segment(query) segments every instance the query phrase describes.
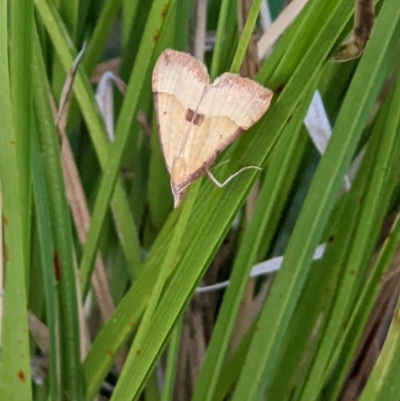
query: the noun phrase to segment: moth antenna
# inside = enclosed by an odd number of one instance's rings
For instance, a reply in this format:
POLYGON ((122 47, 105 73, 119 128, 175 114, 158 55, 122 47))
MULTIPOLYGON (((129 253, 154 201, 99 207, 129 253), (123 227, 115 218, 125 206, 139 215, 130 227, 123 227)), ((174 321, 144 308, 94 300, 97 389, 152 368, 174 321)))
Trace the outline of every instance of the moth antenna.
POLYGON ((262 170, 260 167, 256 166, 246 166, 235 173, 229 177, 222 183, 220 183, 212 173, 208 170, 206 170, 206 174, 215 185, 220 188, 224 187, 227 184, 234 178, 239 175, 239 174, 245 170, 250 169, 255 169, 260 171, 262 170))

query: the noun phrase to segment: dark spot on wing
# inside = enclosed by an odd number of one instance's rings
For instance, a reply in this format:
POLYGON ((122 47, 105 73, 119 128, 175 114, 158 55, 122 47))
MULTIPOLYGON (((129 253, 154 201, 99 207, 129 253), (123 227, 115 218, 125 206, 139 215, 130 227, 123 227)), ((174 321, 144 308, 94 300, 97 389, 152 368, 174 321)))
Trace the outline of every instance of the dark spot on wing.
POLYGON ((195 113, 192 109, 188 108, 187 110, 186 108, 185 115, 185 120, 189 122, 192 122, 193 118, 193 117, 195 113))
POLYGON ((205 118, 205 115, 199 113, 195 113, 194 119, 193 119, 192 123, 197 126, 200 126, 203 122, 205 118))
POLYGON ((200 126, 203 122, 205 118, 205 115, 198 113, 189 108, 185 110, 185 120, 197 126, 200 126))

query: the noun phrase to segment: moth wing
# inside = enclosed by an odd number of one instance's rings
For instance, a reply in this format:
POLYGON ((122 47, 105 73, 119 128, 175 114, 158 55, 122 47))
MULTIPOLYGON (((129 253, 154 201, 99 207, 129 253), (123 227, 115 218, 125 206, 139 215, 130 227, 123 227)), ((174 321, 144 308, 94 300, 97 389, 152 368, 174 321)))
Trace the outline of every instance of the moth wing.
POLYGON ((183 157, 188 161, 187 172, 188 176, 197 177, 210 166, 217 156, 223 150, 241 134, 248 129, 260 119, 267 110, 273 95, 272 91, 247 78, 243 78, 235 74, 225 73, 215 80, 203 97, 197 110, 199 116, 198 120, 203 122, 198 126, 194 125, 189 135, 183 157))
POLYGON ((209 86, 209 78, 205 65, 188 54, 172 50, 165 50, 161 54, 156 63, 153 71, 152 80, 152 88, 154 99, 157 118, 159 135, 166 165, 170 173, 174 161, 180 154, 185 145, 186 140, 192 126, 190 122, 190 111, 193 112, 198 108, 199 102, 209 86))

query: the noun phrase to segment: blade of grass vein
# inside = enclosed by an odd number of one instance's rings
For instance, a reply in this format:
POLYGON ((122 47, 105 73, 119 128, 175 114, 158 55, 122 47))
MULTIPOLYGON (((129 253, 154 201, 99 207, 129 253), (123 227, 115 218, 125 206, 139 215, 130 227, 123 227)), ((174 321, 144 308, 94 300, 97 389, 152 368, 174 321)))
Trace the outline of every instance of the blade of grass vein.
MULTIPOLYGON (((82 73, 82 69, 78 67, 78 71, 75 81, 73 89, 86 123, 99 160, 104 171, 109 155, 109 144, 106 140, 107 137, 104 124, 98 112, 90 85, 86 76, 82 73)), ((134 222, 130 213, 129 205, 122 184, 118 179, 115 189, 111 204, 116 222, 118 234, 131 276, 134 277, 138 270, 141 262, 139 243, 134 222)), ((39 15, 46 28, 55 49, 65 71, 69 70, 77 53, 73 48, 71 41, 61 20, 55 9, 46 1, 41 0, 35 0, 35 5, 39 15)), ((90 265, 87 271, 79 273, 81 274, 82 289, 90 280, 90 265)))
POLYGON ((265 229, 268 225, 275 209, 275 204, 281 195, 280 187, 287 178, 287 172, 293 159, 286 156, 296 151, 301 125, 314 89, 314 85, 309 85, 307 92, 303 98, 286 130, 282 135, 281 140, 276 146, 267 175, 258 198, 253 217, 245 233, 229 279, 230 283, 225 293, 223 300, 208 348, 204 362, 194 390, 193 401, 207 401, 213 399, 216 386, 218 381, 235 320, 253 262, 263 238, 265 229), (275 172, 277 164, 281 164, 279 170, 275 172))
MULTIPOLYGON (((142 349, 143 342, 146 341, 147 332, 152 329, 152 320, 153 314, 156 309, 166 282, 169 276, 183 235, 193 208, 196 197, 200 187, 200 180, 191 186, 189 194, 184 202, 183 208, 176 225, 158 276, 142 319, 128 356, 114 392, 111 400, 130 400, 135 399, 140 395, 140 391, 144 384, 146 377, 142 377, 137 386, 133 386, 131 374, 137 361, 143 358, 142 349)), ((138 381, 136 374, 135 383, 138 381)))
MULTIPOLYGON (((142 85, 151 61, 155 45, 154 40, 154 36, 161 28, 164 21, 163 14, 166 4, 159 0, 155 0, 152 6, 140 46, 134 67, 131 75, 119 118, 117 123, 115 141, 112 145, 110 151, 110 155, 98 192, 94 208, 91 224, 88 232, 86 245, 84 249, 80 265, 81 272, 86 272, 85 276, 89 277, 92 270, 94 257, 97 250, 97 245, 104 219, 106 214, 118 172, 121 158, 130 132, 130 128, 138 107, 142 85)), ((89 282, 87 278, 84 283, 83 294, 87 290, 89 282)), ((171 8, 175 0, 170 0, 168 4, 171 8)))
POLYGON ((52 262, 52 255, 53 245, 48 207, 47 195, 45 187, 43 167, 41 163, 40 155, 38 145, 38 134, 36 128, 34 130, 31 147, 31 171, 33 191, 37 217, 36 221, 40 244, 40 254, 46 304, 46 321, 49 332, 49 364, 48 375, 50 399, 55 401, 60 400, 61 392, 58 386, 59 380, 58 376, 59 368, 58 364, 60 359, 57 348, 57 334, 58 324, 57 313, 56 284, 54 277, 52 262))
MULTIPOLYGON (((233 401, 254 400, 261 396, 268 384, 273 370, 276 366, 282 338, 288 327, 290 319, 310 268, 312 257, 335 201, 336 196, 375 98, 386 73, 386 62, 389 57, 388 50, 390 36, 387 28, 378 23, 365 52, 358 67, 369 74, 356 74, 346 97, 326 152, 319 165, 286 250, 283 264, 275 280, 260 319, 260 329, 254 336, 244 367, 233 396, 233 401), (382 39, 381 35, 383 28, 387 36, 382 39), (265 341, 266 332, 270 337, 265 341)), ((388 20, 389 32, 394 12, 388 20)))
MULTIPOLYGON (((393 135, 386 135, 379 145, 380 153, 376 162, 384 165, 373 172, 368 196, 363 206, 362 216, 360 220, 359 227, 354 240, 354 244, 349 254, 345 274, 340 286, 336 301, 326 330, 326 334, 320 347, 304 390, 301 399, 306 400, 313 399, 321 390, 326 372, 326 367, 334 350, 333 345, 341 330, 355 293, 361 277, 365 272, 361 270, 367 264, 367 259, 372 252, 374 241, 378 234, 376 227, 380 224, 387 206, 377 206, 383 195, 381 185, 386 174, 387 166, 382 158, 386 157, 384 151, 389 152, 395 144, 388 141, 394 141, 393 135)), ((373 72, 368 64, 363 64, 364 59, 362 59, 356 71, 353 81, 359 76, 368 75, 373 76, 380 70, 380 76, 372 90, 372 99, 374 99, 384 78, 383 74, 389 70, 389 61, 393 56, 392 48, 397 41, 400 25, 400 12, 394 13, 389 7, 392 0, 388 0, 382 9, 376 25, 376 29, 373 37, 377 43, 381 43, 380 47, 376 46, 376 55, 375 62, 380 66, 373 72), (389 13, 393 19, 387 19, 389 13), (386 44, 382 37, 385 36, 386 44)), ((388 124, 392 123, 392 119, 398 119, 394 112, 387 120, 388 124)), ((370 48, 375 42, 371 41, 370 48)), ((364 89, 360 87, 359 93, 364 89)))
POLYGON ((179 352, 182 327, 182 317, 176 323, 171 336, 170 342, 168 348, 167 361, 164 380, 161 394, 160 401, 172 401, 173 397, 175 381, 177 367, 177 363, 179 352))

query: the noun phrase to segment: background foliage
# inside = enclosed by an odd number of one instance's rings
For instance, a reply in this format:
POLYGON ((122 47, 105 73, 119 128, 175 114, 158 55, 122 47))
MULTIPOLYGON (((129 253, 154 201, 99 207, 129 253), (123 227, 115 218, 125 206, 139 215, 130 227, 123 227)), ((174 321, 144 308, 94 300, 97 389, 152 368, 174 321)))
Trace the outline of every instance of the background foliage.
MULTIPOLYGON (((381 0, 376 4, 374 29, 361 58, 345 63, 332 63, 328 59, 352 30, 355 4, 346 0, 309 0, 266 57, 257 59, 257 42, 267 26, 264 0, 201 0, 105 1, 75 0, 0 0, 0 156, 2 236, 0 394, 0 400, 190 400, 201 401, 236 400, 399 400, 400 380, 396 380, 400 358, 398 297, 400 136, 400 91, 399 68, 400 9, 397 0, 381 0), (211 79, 228 70, 250 76, 276 93, 267 114, 220 157, 215 173, 221 180, 246 165, 262 166, 262 172, 246 171, 220 191, 204 178, 191 185, 182 206, 173 211, 168 178, 162 158, 153 109, 150 77, 155 60, 165 47, 188 51, 208 63, 211 79), (319 91, 333 128, 331 140, 322 156, 316 151, 303 122, 315 90, 319 91), (126 83, 123 93, 112 91, 114 139, 110 140, 95 97, 100 75, 110 69, 126 83), (283 264, 274 278, 247 279, 253 264, 284 254, 283 264), (193 295, 197 286, 230 279, 226 291, 193 295), (313 253, 319 244, 327 244, 322 259, 313 260, 313 253), (353 178, 350 190, 343 185, 346 173, 353 178), (75 58, 84 45, 81 60, 75 58)), ((284 7, 283 1, 267 2, 274 20, 284 7)), ((108 95, 98 95, 105 105, 108 95)))

